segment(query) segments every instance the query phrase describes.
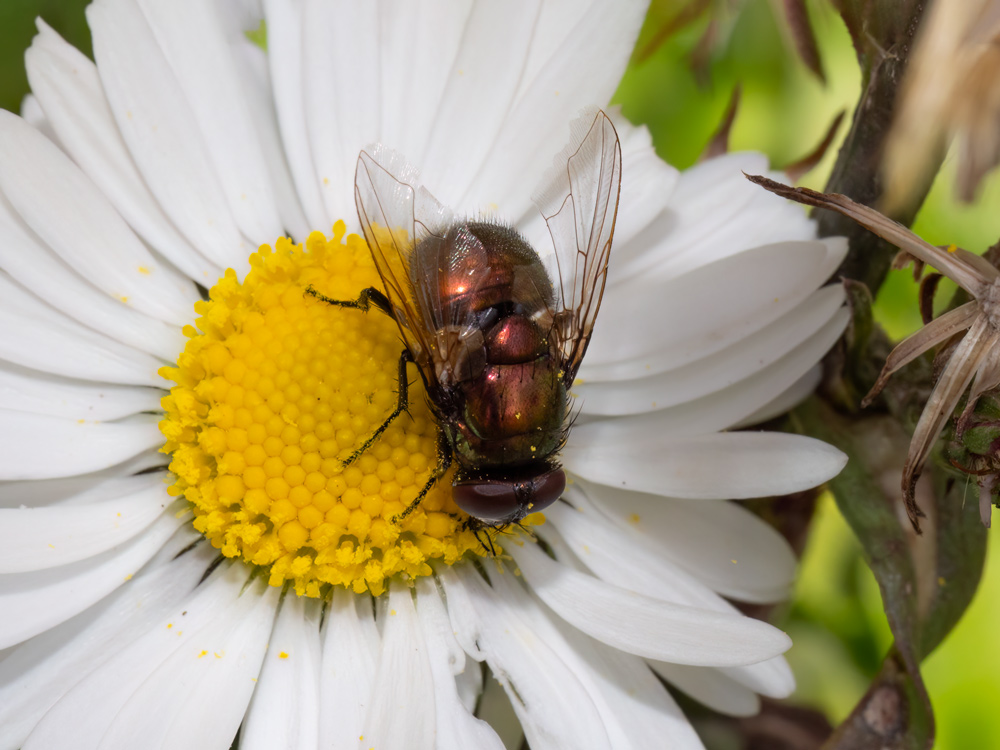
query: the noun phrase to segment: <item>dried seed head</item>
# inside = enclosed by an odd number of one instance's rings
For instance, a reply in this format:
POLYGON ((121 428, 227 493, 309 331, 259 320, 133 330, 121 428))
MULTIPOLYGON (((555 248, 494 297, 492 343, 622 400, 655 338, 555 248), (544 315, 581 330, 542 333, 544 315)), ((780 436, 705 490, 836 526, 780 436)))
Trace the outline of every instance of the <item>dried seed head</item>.
POLYGON ((919 517, 923 516, 914 499, 915 486, 928 455, 967 391, 966 405, 956 425, 957 435, 961 435, 982 395, 1000 387, 1000 272, 982 257, 952 245, 944 248, 932 245, 877 211, 838 194, 824 194, 804 188, 789 187, 762 177, 748 175, 748 179, 772 192, 808 205, 833 210, 852 219, 923 263, 936 269, 965 289, 975 299, 943 314, 903 341, 891 352, 877 381, 861 405, 867 405, 884 386, 893 373, 932 348, 960 336, 941 372, 914 430, 902 474, 901 489, 911 523, 919 532, 919 517))
POLYGON ((932 178, 943 152, 953 138, 957 140, 959 149, 957 189, 961 200, 971 201, 982 177, 1000 161, 1000 0, 964 0, 959 3, 935 2, 928 12, 902 87, 899 107, 886 147, 884 171, 886 189, 883 206, 891 215, 910 205, 932 178))

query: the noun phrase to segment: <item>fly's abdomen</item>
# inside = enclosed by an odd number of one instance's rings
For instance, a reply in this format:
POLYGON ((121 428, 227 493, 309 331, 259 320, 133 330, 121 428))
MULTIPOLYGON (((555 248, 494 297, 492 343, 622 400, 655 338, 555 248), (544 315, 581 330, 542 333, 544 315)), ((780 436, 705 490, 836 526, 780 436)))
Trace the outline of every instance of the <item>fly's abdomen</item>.
POLYGON ((463 384, 462 389, 464 397, 463 424, 457 426, 456 454, 462 463, 480 466, 514 466, 543 460, 557 449, 560 442, 566 408, 566 394, 560 369, 548 352, 547 342, 533 321, 524 316, 512 315, 497 322, 486 335, 487 366, 476 378, 463 384))

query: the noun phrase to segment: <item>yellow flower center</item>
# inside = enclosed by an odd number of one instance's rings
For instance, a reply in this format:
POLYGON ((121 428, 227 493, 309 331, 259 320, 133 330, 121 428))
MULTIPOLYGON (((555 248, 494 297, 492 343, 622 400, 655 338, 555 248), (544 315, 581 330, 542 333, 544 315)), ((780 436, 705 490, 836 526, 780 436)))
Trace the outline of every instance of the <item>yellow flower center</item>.
POLYGON ((314 231, 302 247, 284 238, 250 256, 251 270, 241 284, 231 269, 211 290, 209 300, 196 304, 197 325, 184 328, 188 341, 175 366, 162 368, 161 375, 177 384, 161 402, 167 417, 160 423, 175 480, 170 494, 185 496, 194 509, 194 527, 224 554, 266 569, 271 586, 291 581, 298 595, 321 597, 332 584, 379 595, 391 576, 413 577, 430 574, 432 560, 452 564, 468 553, 485 554, 482 545, 464 523, 468 517, 453 504, 450 477, 440 480, 406 519, 394 520, 416 497, 436 466, 436 427, 419 377, 410 382, 408 414, 400 415, 367 451, 348 465, 344 462, 390 414, 397 400, 400 339, 395 321, 375 310, 366 313, 327 304, 305 293, 308 286, 336 300, 356 300, 362 288, 382 286, 365 242, 338 222, 331 240, 314 231))

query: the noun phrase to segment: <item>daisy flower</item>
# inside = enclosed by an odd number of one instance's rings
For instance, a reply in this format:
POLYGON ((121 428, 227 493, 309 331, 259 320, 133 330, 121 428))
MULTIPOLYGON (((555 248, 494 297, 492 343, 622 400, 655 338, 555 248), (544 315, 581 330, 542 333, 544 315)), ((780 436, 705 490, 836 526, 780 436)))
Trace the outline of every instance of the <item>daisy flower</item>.
POLYGON ((387 316, 331 307, 303 294, 307 285, 347 300, 378 279, 356 218, 351 186, 359 150, 376 140, 407 156, 438 200, 464 215, 501 215, 541 249, 549 242, 530 196, 580 109, 609 101, 646 12, 644 2, 380 3, 99 0, 88 8, 96 66, 43 23, 26 59, 32 91, 22 118, 0 112, 0 655, 0 748, 228 748, 238 733, 241 748, 500 748, 500 735, 477 715, 483 694, 502 684, 531 747, 701 747, 663 681, 722 712, 752 714, 761 695, 784 697, 792 688, 785 633, 739 613, 729 601, 772 602, 788 594, 795 558, 776 531, 730 500, 791 493, 818 485, 843 467, 843 454, 813 439, 737 429, 780 414, 815 388, 819 360, 847 324, 840 287, 822 287, 845 254, 843 240, 819 240, 801 211, 747 184, 740 173, 767 168, 759 154, 729 154, 681 174, 656 158, 647 131, 614 116, 622 147, 621 203, 604 302, 574 396, 579 416, 561 458, 570 480, 563 499, 527 525, 497 536, 492 557, 466 528, 443 480, 403 522, 393 521, 434 469, 436 428, 418 382, 411 385, 410 410, 354 463, 341 461, 385 418, 396 397, 399 332, 387 316), (244 34, 266 22, 266 50, 244 34))

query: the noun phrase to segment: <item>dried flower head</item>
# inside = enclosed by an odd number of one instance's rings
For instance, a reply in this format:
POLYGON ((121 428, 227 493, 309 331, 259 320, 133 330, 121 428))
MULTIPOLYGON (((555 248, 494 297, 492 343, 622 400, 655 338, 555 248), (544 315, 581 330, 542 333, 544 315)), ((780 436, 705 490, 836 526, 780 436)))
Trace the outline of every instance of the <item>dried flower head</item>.
POLYGON ((918 518, 923 515, 914 500, 914 488, 930 451, 971 382, 967 403, 956 425, 956 434, 961 435, 980 396, 1000 385, 1000 272, 983 258, 953 245, 943 248, 932 245, 901 225, 875 210, 839 194, 824 194, 805 188, 790 187, 763 177, 748 175, 748 179, 774 193, 803 204, 833 210, 855 221, 922 263, 934 267, 969 293, 973 300, 933 319, 919 331, 903 341, 891 352, 877 381, 861 404, 866 405, 880 392, 892 374, 930 349, 965 331, 965 335, 953 348, 914 431, 902 475, 902 491, 908 515, 915 528, 919 531, 918 518))
POLYGON ((885 154, 885 208, 890 213, 908 204, 931 179, 938 159, 952 138, 957 138, 959 151, 957 189, 961 200, 970 201, 982 177, 1000 161, 1000 0, 965 0, 959 3, 936 2, 931 6, 902 87, 901 102, 885 154))

